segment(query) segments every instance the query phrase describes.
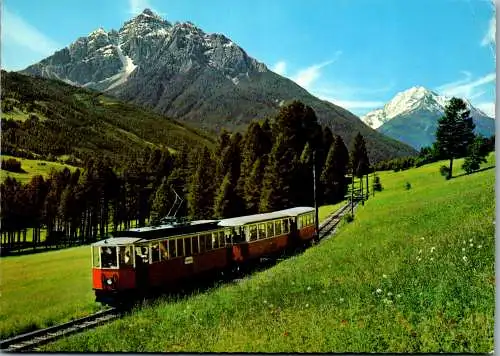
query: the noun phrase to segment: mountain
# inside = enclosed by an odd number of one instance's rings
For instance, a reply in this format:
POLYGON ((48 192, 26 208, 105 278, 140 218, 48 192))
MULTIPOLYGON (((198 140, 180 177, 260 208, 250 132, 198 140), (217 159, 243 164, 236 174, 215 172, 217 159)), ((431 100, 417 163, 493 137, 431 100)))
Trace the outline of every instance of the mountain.
POLYGON ((417 153, 412 148, 378 133, 365 125, 360 119, 348 111, 329 102, 318 99, 292 81, 271 71, 263 64, 252 58, 238 45, 222 34, 208 34, 189 22, 172 24, 146 8, 142 13, 128 21, 118 30, 106 31, 100 28, 47 58, 25 69, 23 73, 64 81, 71 84, 105 92, 123 100, 151 108, 158 112, 215 133, 222 128, 233 130, 242 130, 254 119, 261 119, 274 115, 283 104, 297 99, 314 109, 321 124, 328 125, 335 134, 340 134, 349 145, 358 131, 366 138, 370 156, 373 161, 417 153))
MULTIPOLYGON (((444 115, 444 109, 451 98, 439 95, 436 93, 423 87, 414 87, 399 93, 388 103, 382 108, 371 112, 365 115, 362 119, 366 124, 382 133, 402 142, 406 143, 419 150, 422 146, 430 146, 435 140, 435 135, 438 119, 444 115)), ((465 100, 470 112, 476 127, 475 132, 487 137, 495 134, 495 120, 476 108, 467 100, 465 100)))
POLYGON ((2 154, 17 153, 17 155, 40 155, 43 159, 50 156, 76 162, 99 155, 110 158, 118 166, 123 166, 129 163, 131 157, 144 154, 145 149, 164 148, 174 152, 186 144, 192 147, 214 146, 214 138, 188 126, 139 106, 123 102, 88 89, 75 87, 58 81, 32 77, 13 72, 1 71, 2 89, 1 93, 2 115, 2 154))

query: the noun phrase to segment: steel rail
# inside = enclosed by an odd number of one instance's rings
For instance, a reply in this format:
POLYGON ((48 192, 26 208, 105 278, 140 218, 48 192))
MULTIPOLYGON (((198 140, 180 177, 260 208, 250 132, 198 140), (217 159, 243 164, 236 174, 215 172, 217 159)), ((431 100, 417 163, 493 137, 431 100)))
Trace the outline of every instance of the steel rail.
POLYGON ((2 351, 11 352, 28 351, 33 350, 46 343, 51 342, 61 337, 95 327, 109 321, 119 318, 123 315, 116 307, 102 311, 98 312, 88 316, 73 320, 69 322, 19 335, 0 341, 0 348, 2 351))

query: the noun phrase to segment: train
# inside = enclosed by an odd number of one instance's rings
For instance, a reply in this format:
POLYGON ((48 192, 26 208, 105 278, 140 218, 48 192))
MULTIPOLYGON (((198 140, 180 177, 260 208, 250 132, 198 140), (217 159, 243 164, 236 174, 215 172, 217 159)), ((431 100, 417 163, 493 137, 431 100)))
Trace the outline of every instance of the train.
POLYGON ((130 302, 153 291, 174 289, 179 284, 208 274, 234 270, 266 257, 273 257, 289 249, 311 244, 318 237, 315 209, 311 207, 296 207, 273 212, 215 220, 180 221, 173 219, 159 225, 136 228, 114 233, 112 237, 91 244, 92 272, 92 282, 96 302, 112 306, 130 302))

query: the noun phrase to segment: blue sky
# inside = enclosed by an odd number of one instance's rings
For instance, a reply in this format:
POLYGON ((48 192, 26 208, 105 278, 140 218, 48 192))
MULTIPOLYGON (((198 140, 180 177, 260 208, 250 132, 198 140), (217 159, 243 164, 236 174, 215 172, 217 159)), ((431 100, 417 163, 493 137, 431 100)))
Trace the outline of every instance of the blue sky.
POLYGON ((320 98, 329 100, 359 115, 382 106, 397 93, 413 86, 423 86, 442 94, 466 97, 475 105, 490 115, 494 115, 495 89, 495 7, 491 0, 253 0, 94 0, 77 1, 56 0, 4 0, 2 8, 2 69, 19 70, 46 57, 99 27, 109 30, 120 28, 124 22, 148 7, 170 21, 190 21, 209 33, 216 32, 223 33, 245 49, 249 55, 264 63, 271 69, 293 80, 320 98))

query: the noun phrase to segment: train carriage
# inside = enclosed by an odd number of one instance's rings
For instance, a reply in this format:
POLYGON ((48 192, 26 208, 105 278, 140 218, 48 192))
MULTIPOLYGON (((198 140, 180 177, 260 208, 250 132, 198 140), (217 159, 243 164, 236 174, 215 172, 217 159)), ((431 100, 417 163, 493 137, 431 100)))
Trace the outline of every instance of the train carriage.
POLYGON ((115 304, 135 298, 155 289, 175 289, 179 282, 193 279, 215 271, 235 267, 260 258, 275 255, 288 249, 312 240, 316 235, 314 209, 309 207, 298 207, 270 213, 238 217, 220 220, 204 220, 181 223, 172 222, 164 225, 139 228, 116 233, 114 237, 92 244, 92 266, 93 286, 96 296, 96 300, 108 304, 115 304))

